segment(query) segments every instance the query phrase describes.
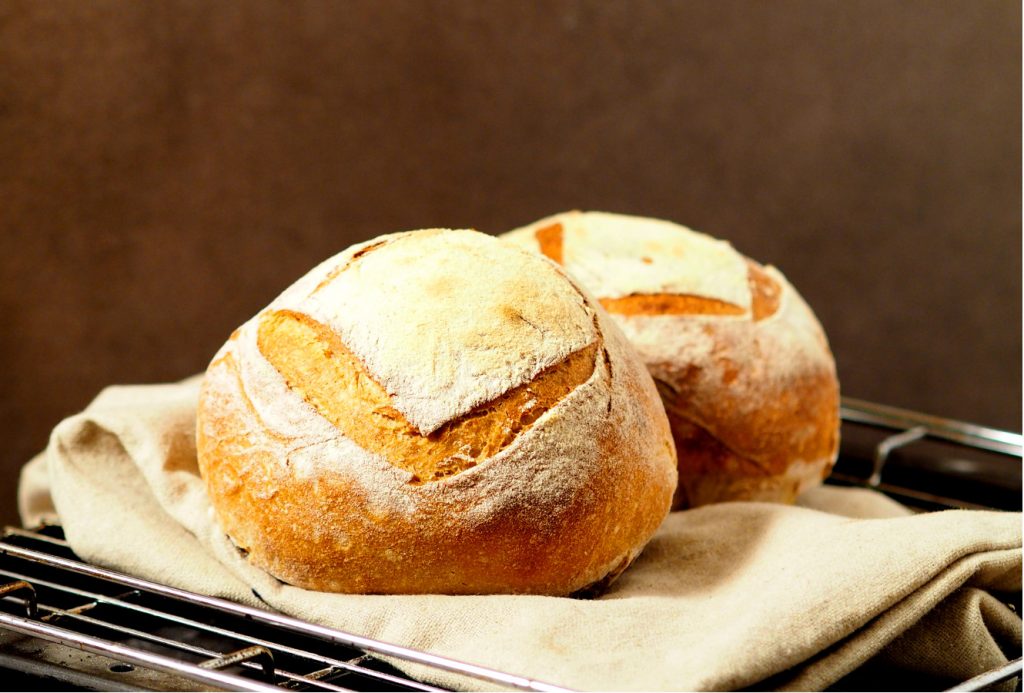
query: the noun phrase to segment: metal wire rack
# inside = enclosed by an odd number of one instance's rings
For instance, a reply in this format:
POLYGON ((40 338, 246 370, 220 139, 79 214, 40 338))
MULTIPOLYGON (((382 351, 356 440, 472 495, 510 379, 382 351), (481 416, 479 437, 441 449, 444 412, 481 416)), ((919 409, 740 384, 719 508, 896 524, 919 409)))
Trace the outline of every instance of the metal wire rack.
MULTIPOLYGON (((29 529, 7 527, 0 543, 0 672, 8 672, 7 689, 17 675, 49 687, 112 690, 389 690, 436 691, 440 689, 408 677, 380 658, 400 660, 466 676, 486 687, 539 691, 563 691, 558 686, 309 623, 283 615, 173 588, 86 564, 75 557, 58 526, 29 529)), ((1022 436, 846 398, 842 406, 844 449, 830 483, 872 487, 922 511, 957 507, 1020 510, 1022 436), (937 443, 944 447, 914 451, 915 447, 937 443)), ((975 691, 1015 679, 1019 690, 1022 666, 1020 659, 959 684, 954 690, 975 691)))
MULTIPOLYGON (((227 690, 377 690, 441 690, 408 678, 368 653, 401 659, 462 674, 492 685, 539 691, 565 690, 555 686, 348 633, 220 599, 192 593, 83 563, 75 558, 57 527, 34 530, 7 528, 0 549, 0 575, 7 581, 0 594, 21 607, 23 614, 0 612, 0 628, 110 659, 107 670, 120 674, 151 670, 165 674, 154 678, 160 689, 181 690, 178 679, 188 682, 184 690, 199 684, 227 690)), ((0 651, 0 665, 17 668, 11 654, 0 651)), ((65 672, 46 667, 46 676, 76 679, 65 672)), ((123 677, 133 689, 143 682, 134 677, 123 677)), ((36 665, 40 653, 33 653, 36 665)))

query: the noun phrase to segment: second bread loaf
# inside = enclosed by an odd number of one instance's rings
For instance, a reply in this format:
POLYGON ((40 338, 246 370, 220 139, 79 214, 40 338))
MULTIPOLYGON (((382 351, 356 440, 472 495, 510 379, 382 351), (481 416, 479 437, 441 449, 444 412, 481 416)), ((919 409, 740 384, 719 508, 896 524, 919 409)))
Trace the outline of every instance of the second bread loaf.
POLYGON ((829 474, 838 450, 839 396, 835 364, 822 327, 804 300, 779 271, 746 258, 725 242, 667 221, 599 212, 570 212, 547 218, 505 235, 506 239, 547 256, 594 293, 642 356, 658 386, 670 419, 678 453, 679 483, 673 507, 680 508, 727 500, 791 501, 829 474))

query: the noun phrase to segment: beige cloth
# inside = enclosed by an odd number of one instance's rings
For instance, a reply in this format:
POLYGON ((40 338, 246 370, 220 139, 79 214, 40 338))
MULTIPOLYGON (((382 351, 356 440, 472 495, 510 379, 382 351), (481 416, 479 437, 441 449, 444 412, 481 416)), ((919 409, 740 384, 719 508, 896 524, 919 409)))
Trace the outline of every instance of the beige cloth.
MULTIPOLYGON (((56 427, 47 450, 24 469, 19 499, 24 523, 31 524, 56 509, 72 547, 84 559, 166 584, 266 607, 349 631, 564 686, 585 689, 733 689, 747 686, 819 690, 871 659, 960 679, 1004 662, 1021 647, 1021 620, 992 593, 1021 590, 1021 517, 1013 513, 953 511, 914 515, 882 496, 865 491, 823 488, 804 497, 805 508, 755 503, 729 503, 670 515, 640 558, 602 598, 590 601, 533 596, 370 596, 315 593, 284 585, 243 561, 216 526, 196 467, 193 428, 198 379, 177 384, 107 388, 86 410, 56 427)), ((396 662, 411 675, 442 685, 479 688, 482 684, 396 662)))

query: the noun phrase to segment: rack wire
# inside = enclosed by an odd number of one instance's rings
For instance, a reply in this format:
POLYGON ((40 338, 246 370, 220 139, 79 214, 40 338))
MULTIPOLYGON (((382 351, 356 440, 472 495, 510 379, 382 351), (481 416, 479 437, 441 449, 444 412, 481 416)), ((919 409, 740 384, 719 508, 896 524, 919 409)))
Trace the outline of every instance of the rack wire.
POLYGON ((564 691, 557 686, 333 629, 218 598, 196 594, 77 561, 57 527, 29 530, 7 527, 0 547, 0 578, 10 580, 0 594, 24 609, 24 615, 0 612, 0 628, 109 658, 113 673, 129 673, 139 666, 224 690, 279 690, 281 686, 294 690, 396 690, 437 691, 441 689, 410 679, 369 654, 391 657, 467 676, 485 683, 529 691, 564 691), (188 632, 189 639, 169 637, 167 633, 188 632), (219 650, 201 644, 214 641, 221 645, 219 650), (95 635, 98 630, 114 635, 105 638, 95 635), (132 665, 118 671, 117 663, 132 665))
POLYGON ((843 448, 829 483, 868 487, 882 492, 918 510, 937 510, 957 508, 987 510, 1021 510, 1021 459, 1024 452, 1024 435, 851 398, 843 397, 841 406, 843 448))
MULTIPOLYGON (((192 593, 84 563, 76 558, 58 526, 29 529, 6 527, 0 546, 0 669, 65 686, 110 690, 196 690, 306 691, 383 690, 434 691, 442 690, 409 677, 380 658, 399 660, 468 677, 488 688, 499 687, 531 691, 566 691, 556 685, 408 648, 208 596, 192 593)), ((1022 436, 844 397, 842 407, 844 446, 855 448, 842 453, 830 483, 875 488, 922 511, 950 508, 1020 509, 1022 436), (954 443, 955 449, 930 450, 921 458, 911 454, 912 448, 930 442, 954 443), (857 436, 856 428, 868 430, 870 440, 857 436), (976 481, 974 496, 965 479, 976 481)), ((1019 691, 1022 664, 1020 658, 962 683, 951 690, 974 691, 1016 679, 1019 691)))

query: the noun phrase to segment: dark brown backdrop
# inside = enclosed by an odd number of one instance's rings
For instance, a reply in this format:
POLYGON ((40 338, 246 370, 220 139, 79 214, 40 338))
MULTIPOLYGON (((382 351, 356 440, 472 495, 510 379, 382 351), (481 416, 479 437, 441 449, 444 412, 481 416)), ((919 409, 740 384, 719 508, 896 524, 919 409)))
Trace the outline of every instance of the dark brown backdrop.
POLYGON ((475 2, 20 2, 0 0, 0 386, 0 521, 13 521, 13 483, 19 464, 44 445, 50 428, 108 384, 173 380, 200 371, 229 332, 310 266, 353 242, 385 232, 432 226, 474 226, 494 233, 573 206, 667 217, 732 240, 741 251, 782 268, 816 309, 831 337, 846 394, 1018 430, 1021 416, 1021 16, 1018 2, 475 2))

